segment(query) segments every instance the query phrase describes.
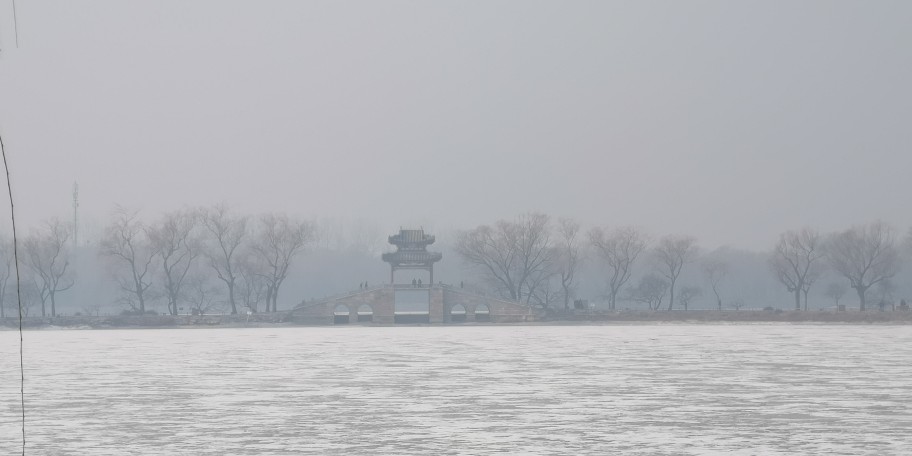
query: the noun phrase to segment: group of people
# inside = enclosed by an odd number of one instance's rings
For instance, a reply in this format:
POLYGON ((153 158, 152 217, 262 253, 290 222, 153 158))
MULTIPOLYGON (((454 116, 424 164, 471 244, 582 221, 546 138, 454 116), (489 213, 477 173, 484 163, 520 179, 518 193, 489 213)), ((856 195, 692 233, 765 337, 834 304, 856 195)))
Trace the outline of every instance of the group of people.
POLYGON ((368 283, 366 280, 365 282, 361 282, 359 285, 359 289, 364 290, 368 288, 368 283))

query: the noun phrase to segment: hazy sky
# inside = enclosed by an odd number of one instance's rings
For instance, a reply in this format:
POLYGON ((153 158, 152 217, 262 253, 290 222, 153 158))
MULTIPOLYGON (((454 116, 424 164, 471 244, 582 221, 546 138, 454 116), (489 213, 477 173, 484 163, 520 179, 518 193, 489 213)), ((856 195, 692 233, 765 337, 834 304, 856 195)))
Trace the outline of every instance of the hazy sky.
POLYGON ((19 48, 15 47, 10 0, 0 8, 0 130, 7 145, 22 224, 32 225, 49 216, 70 216, 72 182, 79 181, 83 219, 105 217, 116 202, 149 212, 226 201, 246 212, 281 210, 304 216, 364 217, 391 228, 419 223, 440 228, 468 227, 531 210, 578 218, 588 225, 640 224, 653 233, 693 233, 706 246, 725 244, 765 250, 782 230, 808 225, 827 231, 881 218, 904 230, 912 223, 912 1, 669 1, 665 2, 499 1, 420 2, 18 1, 19 48))

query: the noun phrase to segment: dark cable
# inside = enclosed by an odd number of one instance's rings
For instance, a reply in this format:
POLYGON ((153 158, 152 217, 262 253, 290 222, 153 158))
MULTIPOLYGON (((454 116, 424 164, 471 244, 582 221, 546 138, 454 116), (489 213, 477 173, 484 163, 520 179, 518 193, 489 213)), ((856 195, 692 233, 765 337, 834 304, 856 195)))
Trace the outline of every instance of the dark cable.
POLYGON ((22 328, 23 318, 23 310, 21 298, 19 262, 18 257, 18 247, 15 217, 9 170, 2 138, 0 135, 0 148, 6 173, 10 203, 13 238, 13 245, 14 259, 16 274, 16 285, 18 309, 19 318, 18 319, 20 367, 20 388, 22 431, 22 455, 25 456, 26 446, 26 434, 25 425, 26 419, 25 412, 24 389, 23 336, 22 328))

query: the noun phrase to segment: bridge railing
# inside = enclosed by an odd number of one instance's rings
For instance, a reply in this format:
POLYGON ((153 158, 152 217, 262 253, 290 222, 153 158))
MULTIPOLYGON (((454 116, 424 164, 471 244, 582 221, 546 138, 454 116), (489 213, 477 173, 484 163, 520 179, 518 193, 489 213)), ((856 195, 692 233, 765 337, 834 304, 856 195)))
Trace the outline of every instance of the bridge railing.
POLYGON ((318 303, 350 297, 363 293, 388 288, 390 284, 383 284, 379 285, 375 285, 360 289, 347 291, 331 295, 326 295, 322 297, 312 299, 305 303, 318 303))

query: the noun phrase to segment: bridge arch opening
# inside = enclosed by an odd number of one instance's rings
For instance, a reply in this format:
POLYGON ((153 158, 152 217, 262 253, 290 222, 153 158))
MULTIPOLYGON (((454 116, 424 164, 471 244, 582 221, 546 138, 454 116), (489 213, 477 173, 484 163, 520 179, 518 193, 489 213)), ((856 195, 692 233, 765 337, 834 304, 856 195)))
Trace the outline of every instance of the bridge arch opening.
POLYGON ((466 313, 467 315, 466 308, 461 304, 456 304, 450 308, 449 317, 449 322, 464 322, 467 320, 466 313))
POLYGON ((334 307, 333 314, 333 323, 338 325, 339 324, 350 324, 350 309, 347 305, 343 304, 338 304, 334 307))
POLYGON ((357 322, 373 322, 373 310, 371 306, 367 304, 363 304, 358 308, 357 315, 357 322))
POLYGON ((485 304, 479 304, 475 310, 475 321, 480 322, 491 322, 490 310, 489 306, 485 304))

